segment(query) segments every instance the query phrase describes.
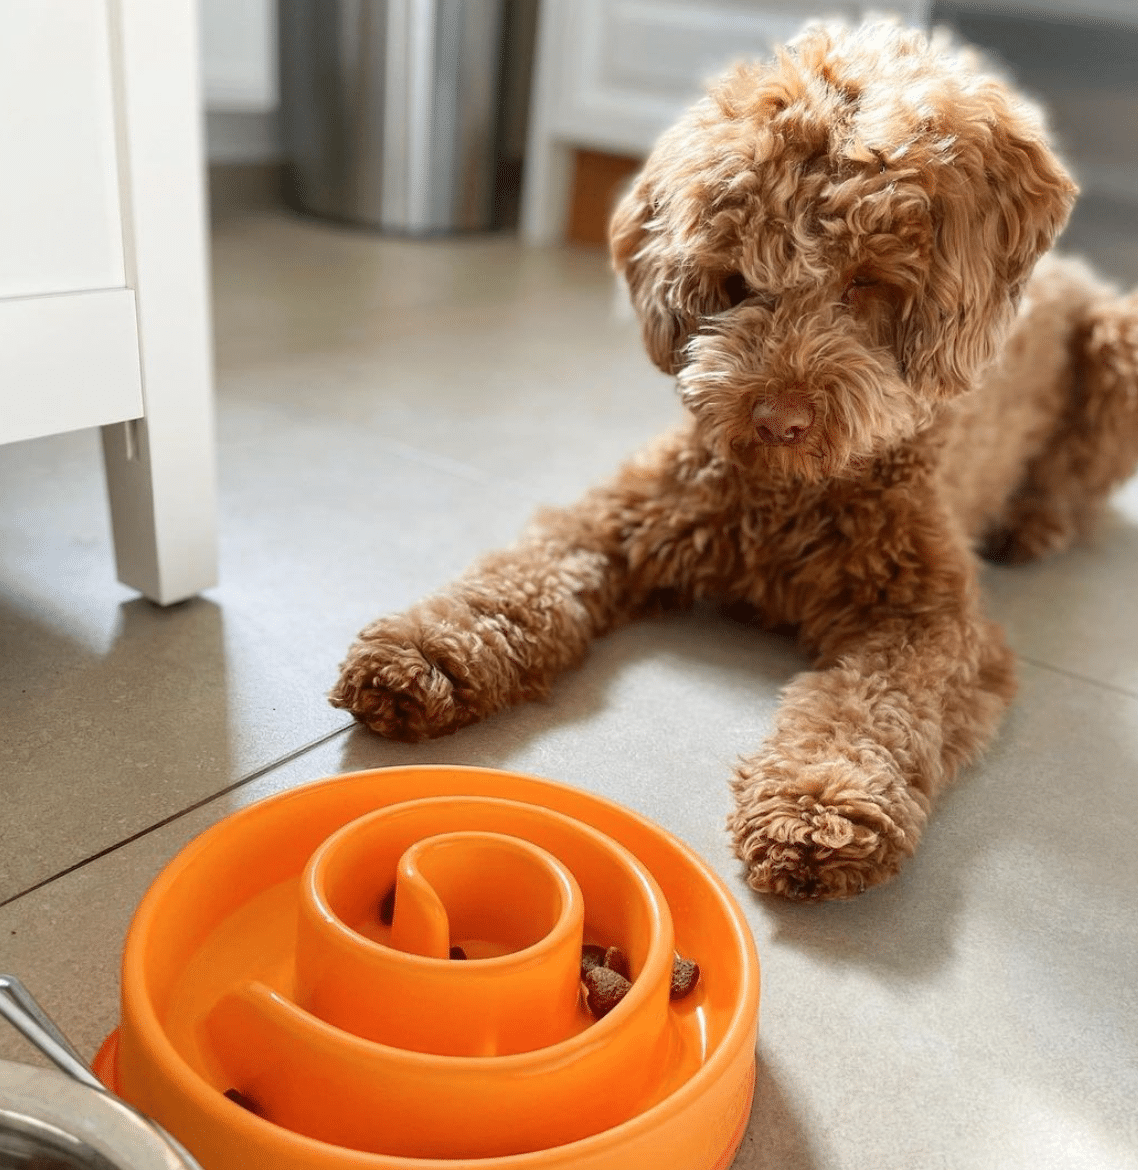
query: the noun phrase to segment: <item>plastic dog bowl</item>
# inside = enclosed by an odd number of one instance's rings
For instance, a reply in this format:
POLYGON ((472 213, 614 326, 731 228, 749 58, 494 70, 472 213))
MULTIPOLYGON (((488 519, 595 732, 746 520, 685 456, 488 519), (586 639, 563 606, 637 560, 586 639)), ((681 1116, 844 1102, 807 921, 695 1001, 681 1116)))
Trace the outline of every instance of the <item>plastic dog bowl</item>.
POLYGON ((180 1138, 206 1170, 365 1170, 457 1170, 726 1170, 741 1140, 752 1100, 759 991, 758 963, 747 922, 725 886, 697 855, 661 828, 610 801, 549 781, 487 769, 425 766, 354 773, 281 794, 235 813, 193 841, 167 867, 143 899, 129 932, 123 959, 121 1024, 101 1048, 94 1067, 106 1085, 180 1138), (579 960, 585 943, 622 947, 630 963, 633 987, 598 1021, 583 1006, 579 960), (686 998, 672 1000, 669 989, 675 952, 698 962, 702 977, 686 998))

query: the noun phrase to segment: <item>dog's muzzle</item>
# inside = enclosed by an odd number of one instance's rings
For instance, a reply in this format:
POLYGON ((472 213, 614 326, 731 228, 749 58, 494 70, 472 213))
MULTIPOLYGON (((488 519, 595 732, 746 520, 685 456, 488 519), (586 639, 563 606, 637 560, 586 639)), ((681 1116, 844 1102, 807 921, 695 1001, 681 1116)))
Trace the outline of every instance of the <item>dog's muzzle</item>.
POLYGON ((760 441, 769 446, 792 445, 799 443, 805 438, 814 422, 814 412, 810 404, 798 395, 783 394, 757 404, 751 413, 760 441))

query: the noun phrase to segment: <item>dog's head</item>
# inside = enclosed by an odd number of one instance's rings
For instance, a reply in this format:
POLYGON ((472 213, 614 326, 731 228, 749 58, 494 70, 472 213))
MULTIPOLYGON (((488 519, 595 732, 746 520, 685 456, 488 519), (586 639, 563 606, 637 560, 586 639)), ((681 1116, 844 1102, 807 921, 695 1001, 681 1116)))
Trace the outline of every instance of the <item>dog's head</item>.
POLYGON ((610 235, 615 266, 626 280, 649 354, 663 371, 677 374, 681 393, 714 449, 746 467, 761 462, 797 478, 820 479, 872 457, 921 429, 938 402, 967 391, 998 350, 1027 277, 1068 217, 1076 188, 1049 148, 1039 111, 976 66, 972 53, 883 22, 853 29, 811 28, 783 50, 773 64, 737 67, 662 137, 614 216, 610 235))

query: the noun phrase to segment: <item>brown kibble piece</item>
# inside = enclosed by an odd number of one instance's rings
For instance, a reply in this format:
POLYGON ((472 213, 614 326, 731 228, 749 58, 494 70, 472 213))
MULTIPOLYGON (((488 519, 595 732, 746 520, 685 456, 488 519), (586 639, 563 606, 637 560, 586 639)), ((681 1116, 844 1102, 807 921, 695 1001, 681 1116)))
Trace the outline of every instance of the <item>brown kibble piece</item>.
POLYGON ((230 1088, 224 1091, 224 1096, 229 1100, 246 1110, 255 1114, 260 1115, 260 1110, 255 1101, 235 1088, 230 1088))
POLYGON ((582 947, 581 964, 581 973, 582 979, 592 968, 603 966, 607 952, 605 948, 594 944, 587 944, 582 947))
POLYGON ((586 1005, 594 1017, 599 1019, 608 1014, 624 997, 632 986, 629 980, 615 971, 603 966, 597 966, 590 969, 585 975, 584 980, 586 988, 586 1005))
POLYGON ((467 955, 462 946, 451 946, 449 950, 449 958, 452 960, 463 960, 467 959, 467 955))
POLYGON ((618 973, 626 979, 631 979, 629 963, 627 957, 619 947, 612 946, 605 951, 603 963, 605 967, 618 973))
POLYGON ((674 958, 670 989, 670 999, 677 999, 683 998, 691 992, 700 978, 700 970, 698 964, 677 954, 674 958))
POLYGON ((393 924, 396 887, 393 885, 380 901, 378 908, 378 913, 379 921, 384 925, 389 926, 393 924))

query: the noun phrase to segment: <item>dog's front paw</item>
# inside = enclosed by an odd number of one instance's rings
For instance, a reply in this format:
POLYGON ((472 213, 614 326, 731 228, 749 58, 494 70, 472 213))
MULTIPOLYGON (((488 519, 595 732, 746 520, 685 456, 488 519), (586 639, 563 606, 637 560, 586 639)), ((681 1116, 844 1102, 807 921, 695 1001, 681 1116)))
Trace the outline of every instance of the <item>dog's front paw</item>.
POLYGON ((812 762, 787 758, 772 750, 739 764, 734 782, 737 808, 729 823, 737 854, 747 867, 747 882, 753 889, 793 899, 813 901, 851 897, 892 878, 915 849, 927 818, 928 801, 908 785, 891 761, 878 758, 867 764, 843 760, 812 762))
POLYGON ((479 652, 485 645, 469 632, 445 625, 433 626, 406 615, 381 619, 364 629, 349 650, 337 683, 329 696, 332 705, 348 710, 359 722, 389 739, 415 741, 451 733, 497 709, 493 677, 480 678, 479 652))

